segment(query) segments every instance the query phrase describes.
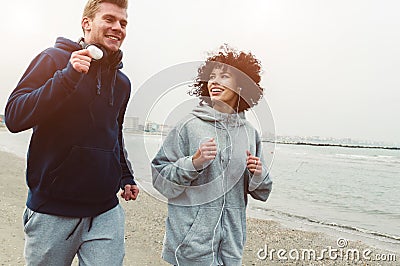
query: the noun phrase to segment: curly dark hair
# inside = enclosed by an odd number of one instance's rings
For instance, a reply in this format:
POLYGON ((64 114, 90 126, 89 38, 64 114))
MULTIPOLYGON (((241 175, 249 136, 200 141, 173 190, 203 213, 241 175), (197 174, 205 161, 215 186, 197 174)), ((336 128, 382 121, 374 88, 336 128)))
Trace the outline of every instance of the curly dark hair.
POLYGON ((237 109, 240 112, 247 110, 257 104, 263 95, 263 89, 259 84, 261 80, 260 71, 261 73, 261 64, 259 60, 255 58, 252 53, 246 53, 242 51, 238 51, 225 44, 218 49, 218 51, 208 57, 203 65, 198 68, 198 74, 193 85, 194 88, 189 91, 189 94, 200 98, 200 104, 206 103, 211 106, 210 96, 208 90, 208 86, 209 76, 214 68, 221 68, 224 70, 229 69, 234 75, 239 86, 242 90, 240 94, 240 98, 239 105, 237 109))

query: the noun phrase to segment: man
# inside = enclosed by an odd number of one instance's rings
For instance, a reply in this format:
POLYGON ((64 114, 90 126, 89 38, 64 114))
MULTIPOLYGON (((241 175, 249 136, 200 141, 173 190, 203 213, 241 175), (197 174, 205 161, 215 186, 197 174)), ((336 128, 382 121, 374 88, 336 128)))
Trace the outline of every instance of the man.
POLYGON ((33 60, 9 98, 5 112, 6 124, 11 132, 18 132, 32 128, 33 130, 27 160, 26 178, 29 189, 24 217, 25 247, 24 255, 27 265, 69 265, 77 254, 81 265, 122 265, 124 254, 124 212, 118 201, 116 194, 121 187, 121 197, 127 200, 135 200, 139 192, 134 180, 131 168, 124 149, 122 129, 124 117, 131 90, 129 79, 120 71, 122 54, 120 47, 126 35, 127 17, 127 0, 89 0, 85 7, 82 19, 82 25, 84 36, 79 42, 74 42, 62 37, 58 38, 54 47, 46 49, 33 60), (96 44, 97 50, 85 49, 91 44, 96 44))

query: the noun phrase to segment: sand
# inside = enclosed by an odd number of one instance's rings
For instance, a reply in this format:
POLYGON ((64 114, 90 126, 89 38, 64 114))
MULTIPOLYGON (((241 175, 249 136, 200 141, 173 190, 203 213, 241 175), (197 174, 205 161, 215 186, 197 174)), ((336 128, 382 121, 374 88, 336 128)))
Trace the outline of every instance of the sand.
MULTIPOLYGON (((373 259, 375 255, 382 255, 397 261, 386 262, 363 259, 356 262, 351 254, 336 258, 332 255, 325 253, 325 258, 321 260, 310 260, 306 255, 303 259, 302 252, 306 251, 315 250, 318 256, 325 247, 337 248, 337 237, 319 232, 297 230, 283 226, 276 221, 248 218, 247 231, 247 242, 244 250, 243 265, 400 265, 400 252, 377 249, 376 247, 370 247, 359 241, 348 241, 348 248, 343 249, 344 255, 350 249, 362 252, 368 249, 372 252, 369 256, 373 259), (270 253, 272 249, 282 249, 281 259, 278 258, 277 252, 273 252, 273 258, 266 257, 264 252, 259 253, 260 249, 265 250, 266 244, 270 253), (295 259, 298 255, 299 260, 295 259)), ((25 183, 25 160, 5 152, 0 152, 0 265, 24 265, 23 251, 24 245, 24 236, 22 226, 22 214, 24 209, 27 191, 25 183)), ((138 199, 134 202, 120 201, 126 213, 125 237, 126 241, 126 254, 124 265, 169 265, 160 258, 164 231, 164 222, 167 211, 167 205, 142 191, 138 199)), ((78 265, 75 259, 73 265, 78 265)))

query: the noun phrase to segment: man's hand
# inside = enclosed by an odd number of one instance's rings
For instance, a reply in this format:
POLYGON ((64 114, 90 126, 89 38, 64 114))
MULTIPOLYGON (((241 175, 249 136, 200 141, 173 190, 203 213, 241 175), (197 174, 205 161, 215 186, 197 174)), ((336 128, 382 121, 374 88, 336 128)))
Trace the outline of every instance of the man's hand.
POLYGON ((78 72, 87 74, 89 70, 90 65, 92 58, 90 53, 89 50, 85 49, 81 49, 83 50, 74 51, 71 55, 70 62, 75 70, 78 72))
POLYGON ((136 200, 137 197, 139 193, 139 189, 136 185, 132 185, 129 184, 125 185, 124 189, 121 193, 120 196, 126 200, 127 201, 132 200, 136 200))

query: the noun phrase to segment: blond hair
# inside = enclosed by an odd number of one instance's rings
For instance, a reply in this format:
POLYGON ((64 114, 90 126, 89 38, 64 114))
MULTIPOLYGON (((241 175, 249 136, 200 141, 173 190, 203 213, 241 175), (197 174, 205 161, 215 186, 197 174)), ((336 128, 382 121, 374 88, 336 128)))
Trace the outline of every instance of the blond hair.
POLYGON ((127 9, 128 5, 128 0, 88 0, 83 12, 83 16, 81 17, 87 17, 91 19, 93 19, 98 11, 101 3, 109 3, 114 4, 121 8, 126 9, 127 9))

